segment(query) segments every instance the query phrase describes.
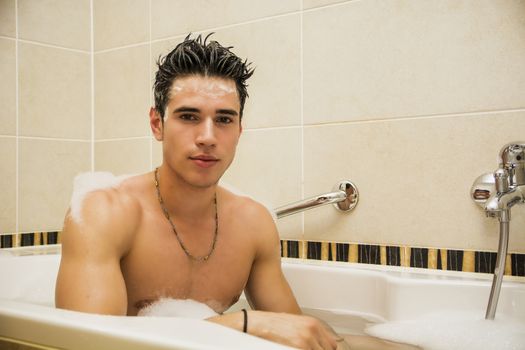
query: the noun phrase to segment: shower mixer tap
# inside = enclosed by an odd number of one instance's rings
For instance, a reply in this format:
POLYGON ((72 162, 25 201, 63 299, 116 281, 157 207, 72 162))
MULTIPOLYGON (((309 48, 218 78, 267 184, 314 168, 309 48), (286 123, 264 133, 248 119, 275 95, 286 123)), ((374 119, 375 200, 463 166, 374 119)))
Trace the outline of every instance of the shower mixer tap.
POLYGON ((509 227, 511 216, 511 208, 515 205, 521 203, 525 203, 525 142, 516 142, 505 145, 501 150, 499 154, 500 162, 498 169, 492 174, 485 174, 477 178, 472 188, 471 193, 473 200, 484 208, 485 212, 488 217, 498 218, 500 225, 500 233, 496 264, 490 295, 485 318, 492 320, 494 319, 505 268, 505 260, 508 249, 509 227))
POLYGON ((500 153, 500 163, 499 167, 494 173, 495 192, 490 196, 485 204, 485 211, 487 216, 492 217, 497 217, 501 221, 506 221, 510 220, 510 208, 516 204, 525 202, 525 143, 512 143, 503 147, 500 153))

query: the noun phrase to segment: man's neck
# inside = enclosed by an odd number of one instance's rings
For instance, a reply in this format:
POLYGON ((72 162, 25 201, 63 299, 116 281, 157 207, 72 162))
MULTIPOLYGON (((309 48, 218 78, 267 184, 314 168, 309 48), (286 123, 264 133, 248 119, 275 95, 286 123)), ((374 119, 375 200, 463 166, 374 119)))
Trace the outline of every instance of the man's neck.
POLYGON ((166 166, 162 166, 158 168, 158 175, 159 191, 165 207, 171 216, 189 219, 197 219, 201 218, 214 210, 213 202, 216 194, 217 184, 205 187, 200 187, 190 184, 166 166))

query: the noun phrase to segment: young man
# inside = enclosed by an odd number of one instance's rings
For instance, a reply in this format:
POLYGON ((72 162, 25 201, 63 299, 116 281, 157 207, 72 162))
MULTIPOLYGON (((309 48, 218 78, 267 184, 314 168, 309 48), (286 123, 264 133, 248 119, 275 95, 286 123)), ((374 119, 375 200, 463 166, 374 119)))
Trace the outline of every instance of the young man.
POLYGON ((247 96, 246 81, 253 73, 248 64, 217 42, 188 37, 160 62, 154 87, 155 107, 150 109, 150 124, 155 138, 163 143, 163 163, 156 171, 126 179, 116 186, 89 192, 84 198, 76 216, 70 214, 66 216, 62 240, 62 258, 56 288, 56 306, 62 308, 94 313, 118 315, 136 315, 140 309, 160 298, 192 299, 206 304, 220 314, 207 320, 243 331, 246 320, 248 333, 285 344, 306 349, 335 349, 337 345, 334 335, 315 319, 303 315, 281 271, 279 237, 271 215, 263 206, 248 198, 235 195, 218 185, 218 181, 232 162, 242 129, 241 121, 244 103, 247 96), (239 297, 243 289, 253 309, 249 311, 223 314, 239 297))

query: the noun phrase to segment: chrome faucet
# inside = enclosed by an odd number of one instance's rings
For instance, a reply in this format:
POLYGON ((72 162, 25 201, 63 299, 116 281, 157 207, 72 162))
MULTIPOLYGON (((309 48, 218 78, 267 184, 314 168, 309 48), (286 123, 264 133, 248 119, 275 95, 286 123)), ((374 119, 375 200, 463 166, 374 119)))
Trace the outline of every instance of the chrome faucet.
POLYGON ((525 203, 525 142, 516 142, 505 145, 501 150, 499 155, 500 159, 499 167, 493 174, 492 180, 488 173, 478 177, 471 190, 472 199, 483 207, 487 216, 490 217, 498 218, 500 225, 500 234, 496 264, 492 286, 485 318, 492 320, 494 319, 503 277, 505 266, 505 260, 508 249, 509 225, 511 217, 511 208, 518 203, 525 203))
POLYGON ((500 153, 500 163, 499 167, 494 173, 495 186, 496 192, 492 194, 485 204, 485 211, 488 217, 497 217, 501 220, 510 220, 510 208, 516 204, 525 202, 525 143, 512 143, 503 147, 500 153))

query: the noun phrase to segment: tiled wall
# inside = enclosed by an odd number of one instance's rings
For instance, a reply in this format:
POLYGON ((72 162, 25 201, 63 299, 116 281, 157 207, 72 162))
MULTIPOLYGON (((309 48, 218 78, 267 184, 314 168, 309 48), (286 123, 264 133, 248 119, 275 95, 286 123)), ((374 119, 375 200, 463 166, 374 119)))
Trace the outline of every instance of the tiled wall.
MULTIPOLYGON (((360 190, 361 200, 355 211, 345 215, 328 206, 280 220, 279 227, 283 239, 494 251, 497 246, 497 220, 487 218, 468 196, 474 178, 497 167, 497 153, 508 142, 525 139, 525 1, 453 0, 332 1, 328 0, 217 1, 119 0, 50 1, 0 0, 0 45, 1 99, 0 148, 0 190, 4 200, 0 202, 0 232, 59 231, 75 173, 91 169, 125 173, 146 172, 161 162, 160 146, 151 139, 147 117, 155 59, 169 50, 189 32, 216 32, 215 39, 235 46, 235 52, 252 60, 258 69, 251 80, 242 136, 236 160, 224 181, 274 207, 328 190, 341 179, 353 180, 360 190)), ((525 206, 515 206, 512 217, 510 251, 525 253, 525 206)))
POLYGON ((90 0, 71 1, 65 0, 49 1, 13 0, 0 0, 0 129, 0 232, 28 232, 36 230, 52 231, 59 229, 70 197, 72 180, 76 173, 91 170, 91 127, 92 121, 90 0))

